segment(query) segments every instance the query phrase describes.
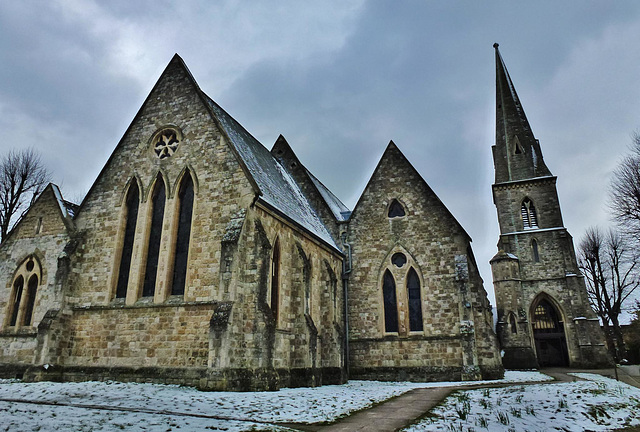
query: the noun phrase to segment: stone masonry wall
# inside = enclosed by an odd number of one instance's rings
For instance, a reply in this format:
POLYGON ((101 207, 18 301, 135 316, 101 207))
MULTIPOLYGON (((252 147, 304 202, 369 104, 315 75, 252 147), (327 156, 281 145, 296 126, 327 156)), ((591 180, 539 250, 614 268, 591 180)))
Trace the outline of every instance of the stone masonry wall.
MULTIPOLYGON (((349 280, 350 364, 351 372, 392 365, 397 368, 428 367, 435 366, 449 368, 447 373, 459 374, 468 362, 463 354, 461 321, 473 321, 470 338, 474 339, 473 325, 490 328, 484 316, 488 303, 474 265, 470 284, 468 269, 463 288, 457 281, 456 257, 465 257, 465 264, 474 260, 466 255, 470 243, 467 236, 441 202, 392 143, 387 149, 356 207, 349 222, 348 241, 352 244, 353 270, 349 280), (410 333, 403 323, 408 317, 406 302, 406 272, 413 266, 420 277, 424 331, 410 333), (400 334, 385 334, 382 292, 382 277, 385 269, 389 269, 395 277, 400 326, 400 334), (402 217, 388 218, 388 208, 394 198, 403 205, 406 215, 402 217), (395 267, 390 260, 394 252, 403 252, 408 258, 407 264, 401 268, 395 267), (466 312, 463 305, 466 301, 481 310, 478 317, 472 312, 466 312)), ((482 330, 483 335, 490 338, 489 345, 483 345, 482 360, 501 374, 494 334, 482 330)), ((477 346, 473 343, 465 349, 470 349, 469 366, 478 366, 477 346)))
POLYGON ((59 257, 70 240, 67 230, 67 223, 62 218, 61 212, 52 189, 48 187, 0 247, 0 326, 0 364, 20 363, 29 364, 33 362, 37 345, 36 337, 38 326, 48 310, 60 308, 63 300, 62 289, 55 283, 59 257), (9 327, 9 314, 13 291, 12 285, 15 273, 20 265, 30 256, 35 258, 41 269, 41 273, 34 308, 32 321, 30 326, 9 327), (41 230, 36 233, 36 227, 41 219, 41 230))

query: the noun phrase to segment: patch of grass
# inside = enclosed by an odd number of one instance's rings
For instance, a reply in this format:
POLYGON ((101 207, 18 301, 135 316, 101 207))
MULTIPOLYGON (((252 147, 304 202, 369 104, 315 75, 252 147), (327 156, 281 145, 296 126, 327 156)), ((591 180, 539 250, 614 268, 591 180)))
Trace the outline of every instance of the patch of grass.
POLYGON ((460 405, 456 404, 455 409, 456 412, 458 416, 461 420, 466 420, 471 410, 470 404, 470 400, 466 400, 460 405))
POLYGON ((479 416, 476 420, 476 425, 485 429, 488 429, 488 420, 487 418, 483 416, 479 416))
POLYGON ((504 425, 509 425, 510 421, 509 416, 507 412, 499 411, 496 413, 496 417, 498 421, 498 422, 504 425))
POLYGON ((558 403, 558 409, 564 409, 568 408, 568 404, 565 398, 563 397, 561 397, 558 403))
POLYGON ((534 417, 536 416, 535 409, 533 406, 527 406, 525 409, 527 414, 532 416, 534 417))

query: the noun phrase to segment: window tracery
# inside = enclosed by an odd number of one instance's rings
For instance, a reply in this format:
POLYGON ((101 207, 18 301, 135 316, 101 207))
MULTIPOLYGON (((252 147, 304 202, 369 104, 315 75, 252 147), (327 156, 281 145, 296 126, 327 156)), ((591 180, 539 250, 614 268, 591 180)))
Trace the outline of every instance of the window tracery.
POLYGON ((152 141, 153 141, 153 149, 157 157, 162 160, 172 156, 177 150, 180 143, 180 134, 175 128, 166 128, 156 134, 152 141))
POLYGON ((22 326, 30 326, 32 325, 38 288, 41 278, 41 269, 39 264, 35 258, 31 256, 24 261, 18 268, 12 284, 13 289, 9 306, 7 326, 18 328, 22 326))
POLYGON ((424 329, 421 280, 416 265, 411 257, 403 251, 397 251, 387 258, 386 264, 383 268, 382 287, 382 309, 385 333, 393 333, 422 332, 424 329))

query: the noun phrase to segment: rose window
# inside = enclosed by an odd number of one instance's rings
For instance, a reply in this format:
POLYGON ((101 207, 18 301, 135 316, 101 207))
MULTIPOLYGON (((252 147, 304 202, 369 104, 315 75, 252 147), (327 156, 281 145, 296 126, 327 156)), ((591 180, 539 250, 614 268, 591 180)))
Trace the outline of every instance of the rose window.
POLYGON ((153 145, 153 149, 159 159, 164 159, 169 157, 173 155, 177 149, 179 144, 178 133, 174 130, 170 129, 166 129, 159 133, 154 140, 153 145))

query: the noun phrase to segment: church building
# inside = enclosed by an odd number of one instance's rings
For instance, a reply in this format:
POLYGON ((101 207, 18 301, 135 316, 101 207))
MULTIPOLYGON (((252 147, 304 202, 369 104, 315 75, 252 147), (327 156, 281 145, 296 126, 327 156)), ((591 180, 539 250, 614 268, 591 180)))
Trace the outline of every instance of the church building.
POLYGON ((495 169, 495 182, 493 186, 493 198, 497 211, 500 230, 499 251, 491 261, 498 313, 497 333, 504 353, 503 362, 505 368, 535 368, 547 366, 566 366, 590 368, 610 365, 599 321, 589 304, 584 279, 578 267, 572 237, 564 226, 556 186, 556 180, 544 162, 539 141, 535 138, 496 43, 496 142, 492 149, 495 169))
MULTIPOLYGON (((352 212, 302 164, 285 138, 280 136, 269 151, 200 88, 181 58, 177 54, 165 69, 80 205, 67 202, 53 183, 46 188, 0 246, 0 377, 18 377, 28 381, 116 380, 184 384, 208 390, 272 390, 285 387, 344 383, 348 379, 412 380, 416 381, 497 379, 504 374, 498 338, 493 329, 492 311, 471 247, 471 238, 394 143, 390 142, 352 212)), ((500 315, 498 329, 508 368, 526 358, 528 367, 545 364, 533 343, 565 349, 570 362, 600 362, 598 330, 584 295, 569 235, 562 226, 554 183, 528 125, 505 68, 498 80, 498 101, 512 93, 512 100, 498 107, 500 129, 494 149, 496 176, 494 192, 502 232, 499 253, 492 261, 500 315), (561 336, 539 336, 536 325, 546 325, 546 320, 565 329, 561 336), (537 319, 539 307, 550 312, 543 324, 537 319)))

